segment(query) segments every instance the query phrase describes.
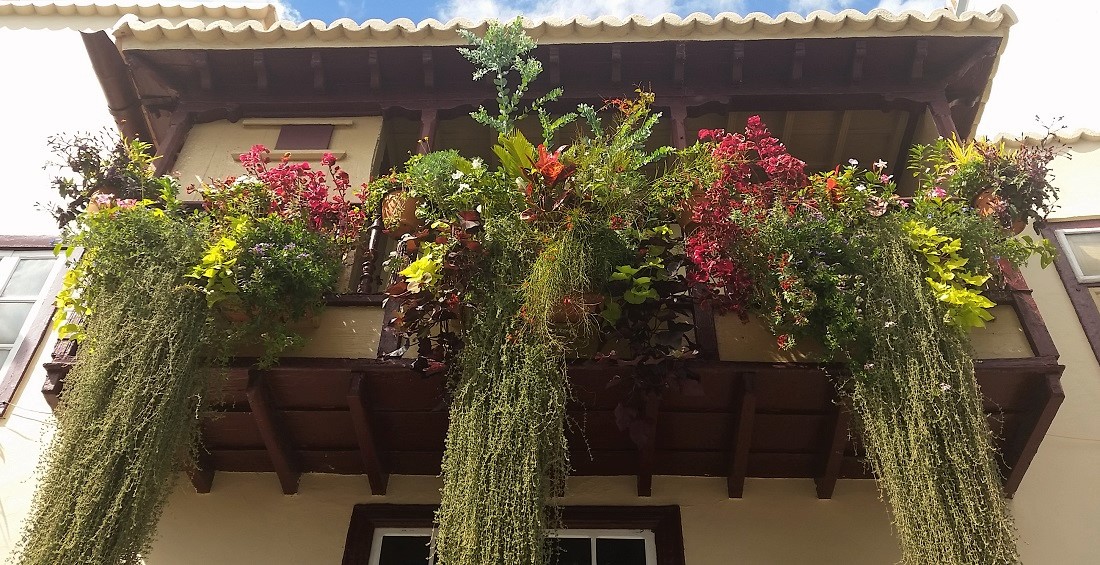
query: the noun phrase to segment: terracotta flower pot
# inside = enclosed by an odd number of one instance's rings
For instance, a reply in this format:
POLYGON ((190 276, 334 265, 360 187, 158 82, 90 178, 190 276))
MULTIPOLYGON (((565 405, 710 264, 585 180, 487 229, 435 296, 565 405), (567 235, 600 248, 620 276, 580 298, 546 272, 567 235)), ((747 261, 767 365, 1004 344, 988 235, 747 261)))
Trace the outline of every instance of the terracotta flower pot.
POLYGON ((420 202, 419 198, 410 195, 402 189, 385 194, 381 204, 383 224, 390 233, 396 236, 400 236, 423 229, 424 225, 416 215, 416 210, 420 202))
POLYGON ((549 321, 556 324, 574 324, 579 322, 588 314, 592 314, 598 311, 606 298, 601 293, 586 292, 579 295, 573 295, 565 297, 560 305, 551 313, 549 321))
POLYGON ((1006 233, 1013 235, 1019 235, 1026 227, 1028 222, 1026 218, 1014 217, 1010 219, 1004 217, 1003 211, 1004 207, 1004 203, 1002 199, 991 190, 987 190, 980 193, 975 197, 973 205, 978 214, 982 216, 993 216, 999 218, 1006 233))

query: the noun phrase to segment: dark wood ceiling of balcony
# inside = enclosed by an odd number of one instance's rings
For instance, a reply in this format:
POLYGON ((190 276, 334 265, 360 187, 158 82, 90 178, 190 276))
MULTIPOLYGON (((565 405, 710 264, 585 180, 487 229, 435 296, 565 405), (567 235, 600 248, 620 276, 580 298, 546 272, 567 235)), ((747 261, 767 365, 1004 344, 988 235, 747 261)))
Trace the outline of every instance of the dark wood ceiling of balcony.
MULTIPOLYGON (((938 96, 945 99, 961 132, 971 131, 977 103, 986 87, 1001 40, 996 37, 873 37, 719 41, 691 41, 542 45, 535 52, 547 69, 533 89, 535 95, 562 84, 569 103, 629 95, 637 85, 657 92, 659 105, 683 104, 695 112, 706 112, 709 104, 746 111, 911 108, 938 96)), ((469 108, 493 99, 488 81, 470 82, 471 65, 452 47, 317 48, 313 49, 131 50, 124 52, 144 107, 153 113, 184 108, 197 114, 197 121, 256 116, 366 115, 401 109, 410 110, 469 108)))

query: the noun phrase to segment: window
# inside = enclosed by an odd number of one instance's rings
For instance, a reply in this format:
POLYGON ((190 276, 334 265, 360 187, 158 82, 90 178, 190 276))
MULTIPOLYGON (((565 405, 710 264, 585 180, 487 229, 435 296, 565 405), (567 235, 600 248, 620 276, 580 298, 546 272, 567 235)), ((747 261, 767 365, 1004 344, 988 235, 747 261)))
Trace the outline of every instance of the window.
MULTIPOLYGON (((0 415, 5 411, 28 365, 52 315, 50 300, 57 292, 53 285, 63 267, 64 261, 54 256, 51 250, 29 248, 29 243, 15 247, 0 247, 0 415)), ((0 243, 7 243, 7 238, 0 238, 0 243)), ((44 241, 37 246, 49 245, 44 241)))
POLYGON ((1056 233, 1058 242, 1065 255, 1076 278, 1079 283, 1100 283, 1100 226, 1088 228, 1057 229, 1056 233))
MULTIPOLYGON (((562 515, 567 528, 551 534, 561 539, 557 565, 685 565, 679 506, 576 506, 563 508, 562 515)), ((435 507, 424 505, 400 505, 364 504, 355 506, 345 544, 344 565, 433 565, 432 523, 435 507)))
MULTIPOLYGON (((555 561, 556 565, 656 565, 656 556, 653 532, 648 530, 627 530, 607 529, 599 530, 573 529, 556 531, 551 535, 559 539, 559 551, 555 561)), ((374 531, 369 565, 435 565, 432 532, 430 528, 379 528, 374 531)))
POLYGON ((1042 232, 1047 239, 1056 242, 1058 250, 1055 260, 1057 270, 1080 321, 1082 329, 1088 339, 1096 357, 1100 361, 1100 219, 1048 223, 1042 232))

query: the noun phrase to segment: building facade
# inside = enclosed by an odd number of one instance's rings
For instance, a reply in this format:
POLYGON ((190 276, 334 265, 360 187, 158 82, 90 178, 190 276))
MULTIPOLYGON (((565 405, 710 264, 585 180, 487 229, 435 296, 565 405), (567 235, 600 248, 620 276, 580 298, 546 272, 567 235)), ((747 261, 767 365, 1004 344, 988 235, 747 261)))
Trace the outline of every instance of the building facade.
MULTIPOLYGON (((614 424, 615 389, 607 389, 608 373, 581 368, 572 372, 579 432, 565 506, 566 538, 642 540, 644 563, 875 564, 896 562, 900 554, 886 511, 825 373, 806 362, 813 353, 780 353, 763 327, 697 312, 696 332, 705 360, 697 368, 704 396, 667 395, 656 409, 651 446, 639 449, 614 424)), ((439 502, 439 464, 446 425, 443 384, 379 358, 394 338, 384 329, 379 260, 393 243, 377 233, 368 238, 344 294, 330 299, 309 344, 266 373, 252 370, 243 351, 203 425, 204 452, 171 497, 147 563, 387 563, 379 549, 430 533, 432 507, 439 502)), ((485 24, 277 23, 270 12, 162 6, 65 24, 85 31, 81 41, 121 131, 154 142, 160 172, 179 171, 184 181, 239 173, 236 157, 257 142, 314 162, 327 150, 359 181, 388 170, 429 139, 433 149, 453 148, 489 158, 492 139, 467 116, 493 93, 469 81, 470 67, 456 51, 459 26, 482 32, 485 24)), ((664 117, 653 138, 684 148, 700 128, 740 129, 748 115, 760 114, 793 152, 816 170, 852 158, 866 164, 882 158, 907 191, 906 148, 942 136, 974 134, 1015 16, 1004 7, 989 14, 841 14, 806 18, 749 16, 543 22, 528 27, 546 69, 535 90, 562 84, 568 104, 627 95, 639 84, 652 89, 664 117)), ((1100 521, 1100 498, 1090 486, 1100 459, 1100 420, 1091 401, 1100 398, 1100 325, 1096 217, 1089 178, 1100 168, 1097 137, 1087 132, 1066 136, 1073 159, 1056 161, 1063 207, 1043 231, 1069 251, 1053 269, 1030 266, 998 300, 995 324, 973 334, 976 359, 1026 563, 1092 563, 1098 549, 1091 533, 1100 521)), ((26 368, 11 372, 9 404, 3 421, 0 487, 6 547, 14 544, 34 486, 34 468, 74 348, 49 336, 36 343, 59 265, 52 260, 33 301, 12 350, 26 368)), ((39 258, 48 241, 10 238, 11 257, 39 258)), ((40 5, 23 17, 32 24, 61 9, 40 5)), ((0 253, 0 278, 19 264, 0 253)))

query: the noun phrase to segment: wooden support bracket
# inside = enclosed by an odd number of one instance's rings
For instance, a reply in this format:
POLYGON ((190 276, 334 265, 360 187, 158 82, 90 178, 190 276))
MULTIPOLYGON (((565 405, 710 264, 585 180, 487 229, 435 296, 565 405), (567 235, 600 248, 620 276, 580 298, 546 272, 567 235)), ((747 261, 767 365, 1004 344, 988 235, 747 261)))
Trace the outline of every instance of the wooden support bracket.
POLYGON ((258 90, 265 93, 268 89, 268 74, 264 54, 262 50, 257 50, 253 52, 253 66, 256 77, 256 85, 258 90))
POLYGON ((646 398, 645 412, 644 416, 646 424, 646 443, 639 447, 638 459, 637 494, 641 497, 648 497, 652 495, 652 479, 655 459, 657 436, 657 421, 659 413, 660 396, 656 394, 649 394, 646 398))
POLYGON ((310 64, 312 71, 314 92, 323 93, 326 89, 326 84, 323 59, 321 51, 316 49, 312 51, 310 64))
POLYGON ((805 42, 804 40, 796 40, 794 44, 794 49, 792 57, 790 77, 791 82, 796 83, 801 82, 803 75, 803 67, 806 53, 805 42))
POLYGON ((727 490, 729 498, 739 498, 743 496, 745 479, 747 474, 749 454, 753 431, 756 402, 756 398, 753 373, 738 373, 733 376, 741 378, 734 406, 738 406, 738 412, 733 421, 734 425, 730 435, 732 439, 730 464, 727 479, 727 490))
POLYGON ((367 63, 371 90, 378 90, 380 87, 381 74, 378 59, 378 50, 375 48, 370 48, 367 52, 367 63))
POLYGON ((194 122, 193 114, 181 109, 172 113, 166 133, 158 148, 158 159, 154 162, 155 174, 160 175, 168 174, 175 163, 194 122))
POLYGON ((865 39, 857 39, 855 43, 852 61, 850 69, 850 79, 852 83, 859 83, 863 77, 863 68, 867 47, 865 39))
POLYGON ((210 493, 215 474, 214 464, 212 455, 207 451, 200 447, 195 456, 195 460, 191 462, 191 466, 187 469, 187 474, 196 492, 202 494, 210 493))
POLYGON ((676 43, 675 50, 675 56, 673 77, 673 81, 676 87, 683 87, 685 79, 686 49, 686 42, 681 41, 676 43))
POLYGON ((284 494, 297 494, 301 470, 300 462, 288 436, 274 409, 266 383, 266 371, 250 370, 246 397, 258 429, 281 485, 284 494))
POLYGON ((1032 412, 1028 413, 1027 422, 1030 426, 1025 425, 1015 440, 1005 447, 1004 456, 1009 469, 1003 487, 1006 497, 1013 498, 1023 478, 1065 397, 1060 381, 1061 371, 1056 374, 1046 374, 1043 388, 1032 412))
POLYGON ((611 77, 610 79, 612 84, 617 85, 621 83, 621 62, 622 56, 620 44, 612 44, 611 49, 611 77))
POLYGON ((820 470, 815 479, 817 498, 822 499, 828 499, 832 498, 836 483, 839 477, 849 436, 850 413, 845 405, 841 401, 837 401, 832 410, 831 425, 825 434, 826 447, 823 451, 820 470))
POLYGON ((364 467, 370 484, 372 495, 386 495, 388 480, 388 473, 380 458, 371 422, 369 407, 365 394, 365 373, 357 372, 352 375, 351 383, 347 397, 348 405, 355 431, 356 437, 364 467))
POLYGON ((744 80, 743 72, 745 56, 744 41, 738 41, 733 43, 733 49, 731 67, 731 81, 735 84, 741 84, 744 80))

